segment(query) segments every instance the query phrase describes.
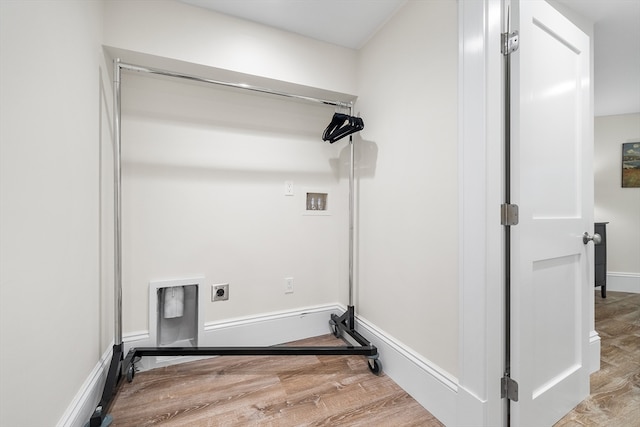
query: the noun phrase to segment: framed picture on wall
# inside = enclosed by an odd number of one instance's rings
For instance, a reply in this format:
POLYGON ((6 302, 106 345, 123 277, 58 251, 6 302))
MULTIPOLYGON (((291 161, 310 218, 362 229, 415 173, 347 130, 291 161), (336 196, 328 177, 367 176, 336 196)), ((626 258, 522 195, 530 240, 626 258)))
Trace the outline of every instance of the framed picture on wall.
POLYGON ((622 143, 622 188, 640 188, 640 142, 622 143))

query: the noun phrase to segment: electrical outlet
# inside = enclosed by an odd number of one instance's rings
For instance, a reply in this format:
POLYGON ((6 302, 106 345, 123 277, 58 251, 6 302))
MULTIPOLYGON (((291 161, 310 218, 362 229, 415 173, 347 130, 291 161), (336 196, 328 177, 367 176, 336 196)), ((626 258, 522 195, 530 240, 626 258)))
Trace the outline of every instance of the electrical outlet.
POLYGON ((229 284, 227 283, 223 284, 212 285, 211 291, 212 290, 211 298, 211 302, 229 300, 229 284))
POLYGON ((294 194, 293 181, 285 181, 285 189, 284 194, 287 196, 293 196, 294 194))
POLYGON ((285 278, 285 294, 293 293, 294 291, 294 286, 293 288, 294 282, 293 276, 288 278, 285 278))

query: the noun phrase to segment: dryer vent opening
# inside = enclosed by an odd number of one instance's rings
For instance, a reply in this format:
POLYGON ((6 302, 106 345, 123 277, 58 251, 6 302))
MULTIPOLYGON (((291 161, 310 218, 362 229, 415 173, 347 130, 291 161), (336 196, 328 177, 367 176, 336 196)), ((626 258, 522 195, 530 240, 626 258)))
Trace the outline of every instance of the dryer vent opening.
POLYGON ((198 287, 195 283, 191 285, 184 285, 161 287, 157 288, 155 296, 156 301, 150 301, 150 307, 155 307, 157 331, 156 332, 157 341, 156 345, 161 346, 188 347, 196 347, 198 344, 198 300, 199 296, 198 287))

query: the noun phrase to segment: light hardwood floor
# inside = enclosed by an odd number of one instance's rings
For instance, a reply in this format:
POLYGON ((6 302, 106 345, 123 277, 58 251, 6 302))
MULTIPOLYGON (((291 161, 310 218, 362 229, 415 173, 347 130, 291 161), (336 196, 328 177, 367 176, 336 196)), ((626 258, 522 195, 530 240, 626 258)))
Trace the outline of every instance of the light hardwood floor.
MULTIPOLYGON (((110 412, 114 419, 113 427, 133 426, 346 426, 444 426, 429 413, 386 375, 376 376, 370 372, 366 359, 361 356, 281 356, 277 357, 225 356, 137 373, 132 383, 122 383, 110 412)), ((345 344, 331 335, 327 335, 294 343, 300 345, 334 346, 345 344)))
POLYGON ((607 291, 607 299, 602 299, 598 290, 595 297, 596 329, 601 338, 601 369, 591 375, 591 395, 556 424, 555 427, 599 426, 622 427, 640 427, 640 294, 636 294, 607 291))
MULTIPOLYGON (((244 357, 221 357, 138 373, 132 383, 122 383, 110 412, 114 419, 113 426, 307 426, 439 426, 443 425, 384 374, 378 378, 369 371, 366 360, 359 356, 338 356, 244 357)), ((606 300, 601 298, 598 291, 596 295, 596 328, 602 339, 601 370, 591 375, 591 396, 557 423, 555 427, 599 426, 622 427, 640 427, 640 295, 608 291, 606 300)), ((300 345, 341 345, 342 341, 329 335, 296 342, 300 345)))

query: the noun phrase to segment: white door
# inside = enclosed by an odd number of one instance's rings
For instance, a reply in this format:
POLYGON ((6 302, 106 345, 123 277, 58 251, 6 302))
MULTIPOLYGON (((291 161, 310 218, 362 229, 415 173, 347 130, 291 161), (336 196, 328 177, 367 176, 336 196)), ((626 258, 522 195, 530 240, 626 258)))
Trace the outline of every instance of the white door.
POLYGON ((511 402, 512 426, 551 426, 589 395, 589 304, 593 304, 593 243, 583 244, 583 232, 593 233, 592 117, 589 37, 543 0, 512 0, 512 26, 519 31, 519 49, 511 55, 512 161, 511 202, 520 206, 519 224, 511 228, 512 349, 511 376, 519 385, 519 402, 511 402))

